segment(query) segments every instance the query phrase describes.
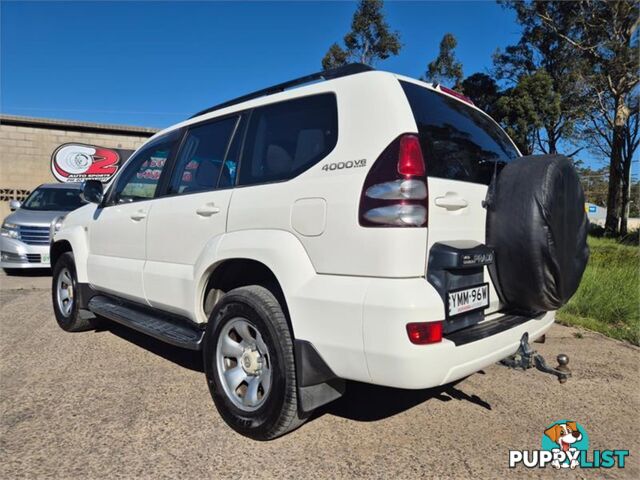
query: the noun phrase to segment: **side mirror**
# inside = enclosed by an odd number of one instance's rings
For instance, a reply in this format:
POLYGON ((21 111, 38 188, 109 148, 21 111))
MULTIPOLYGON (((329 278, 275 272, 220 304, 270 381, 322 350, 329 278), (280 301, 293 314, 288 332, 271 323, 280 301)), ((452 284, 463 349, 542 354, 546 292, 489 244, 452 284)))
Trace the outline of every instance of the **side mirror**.
POLYGON ((103 185, 101 181, 95 180, 87 180, 83 182, 82 187, 81 198, 87 202, 92 203, 100 204, 102 202, 104 194, 103 193, 103 185))
POLYGON ((14 211, 18 210, 21 206, 21 202, 17 200, 11 200, 9 203, 9 205, 10 211, 14 211))

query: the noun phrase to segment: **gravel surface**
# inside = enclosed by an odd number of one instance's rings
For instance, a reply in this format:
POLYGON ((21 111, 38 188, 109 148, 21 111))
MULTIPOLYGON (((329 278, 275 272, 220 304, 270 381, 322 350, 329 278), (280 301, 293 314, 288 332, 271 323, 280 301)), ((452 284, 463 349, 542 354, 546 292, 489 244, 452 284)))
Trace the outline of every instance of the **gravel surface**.
POLYGON ((574 377, 562 386, 551 376, 532 371, 518 372, 495 365, 452 386, 417 392, 396 390, 350 383, 345 397, 328 406, 298 430, 275 441, 263 443, 249 440, 230 430, 217 414, 209 395, 198 354, 174 348, 110 323, 100 331, 70 334, 58 329, 50 307, 49 276, 8 277, 0 275, 0 478, 279 478, 524 478, 534 477, 557 478, 640 478, 640 440, 638 380, 639 349, 592 333, 555 325, 544 344, 534 344, 551 361, 560 350, 570 355, 574 377), (591 449, 630 449, 626 469, 558 471, 551 469, 508 469, 508 449, 538 449, 546 425, 563 418, 575 419, 587 429, 591 449))

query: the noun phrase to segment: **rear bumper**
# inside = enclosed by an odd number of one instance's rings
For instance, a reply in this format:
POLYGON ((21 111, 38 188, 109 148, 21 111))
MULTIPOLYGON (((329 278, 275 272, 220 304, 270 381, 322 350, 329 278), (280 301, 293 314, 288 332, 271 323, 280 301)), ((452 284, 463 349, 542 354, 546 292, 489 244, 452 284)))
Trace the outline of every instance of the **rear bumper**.
POLYGON ((49 245, 29 245, 19 240, 4 237, 0 237, 0 268, 7 269, 17 269, 50 268, 49 253, 50 249, 49 245))
POLYGON ((459 339, 452 333, 452 339, 444 338, 442 342, 430 345, 414 345, 409 341, 406 331, 406 324, 410 322, 438 321, 444 319, 444 308, 439 297, 424 279, 407 279, 403 280, 379 280, 371 284, 365 300, 364 311, 364 346, 367 365, 372 383, 386 386, 409 389, 419 389, 433 387, 452 382, 482 369, 516 352, 523 334, 527 332, 531 341, 539 338, 550 328, 555 319, 555 312, 549 312, 532 319, 520 317, 510 321, 501 314, 489 315, 480 325, 486 326, 475 337, 459 339), (504 328, 492 328, 490 324, 502 321, 504 328))

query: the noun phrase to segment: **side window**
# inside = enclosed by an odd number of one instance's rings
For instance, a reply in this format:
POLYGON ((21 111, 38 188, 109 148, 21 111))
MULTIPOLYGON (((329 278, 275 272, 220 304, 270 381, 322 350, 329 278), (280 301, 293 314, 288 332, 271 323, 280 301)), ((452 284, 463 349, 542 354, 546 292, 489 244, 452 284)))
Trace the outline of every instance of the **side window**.
POLYGON ((301 98, 256 108, 251 117, 238 181, 242 185, 247 185, 285 180, 295 177, 321 160, 331 152, 337 143, 338 131, 337 107, 335 95, 328 93, 301 98))
POLYGON ((111 203, 126 203, 150 199, 154 197, 165 164, 179 137, 179 132, 175 131, 164 137, 159 138, 136 152, 127 164, 123 172, 117 181, 111 203))
POLYGON ((218 184, 226 186, 232 185, 236 169, 225 163, 225 158, 231 137, 239 118, 236 116, 209 123, 198 125, 188 129, 175 165, 170 184, 169 194, 186 193, 214 190, 218 184))

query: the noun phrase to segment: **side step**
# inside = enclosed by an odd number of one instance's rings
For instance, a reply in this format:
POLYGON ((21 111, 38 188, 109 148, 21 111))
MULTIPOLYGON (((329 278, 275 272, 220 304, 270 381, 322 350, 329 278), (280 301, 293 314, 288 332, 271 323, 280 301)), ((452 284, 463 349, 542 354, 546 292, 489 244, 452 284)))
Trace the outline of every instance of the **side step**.
POLYGON ((186 319, 182 320, 178 317, 153 311, 149 311, 141 307, 137 308, 129 304, 100 295, 92 297, 88 304, 88 308, 95 314, 101 316, 162 341, 175 346, 192 350, 201 350, 204 336, 204 330, 199 329, 194 325, 190 325, 186 319))

